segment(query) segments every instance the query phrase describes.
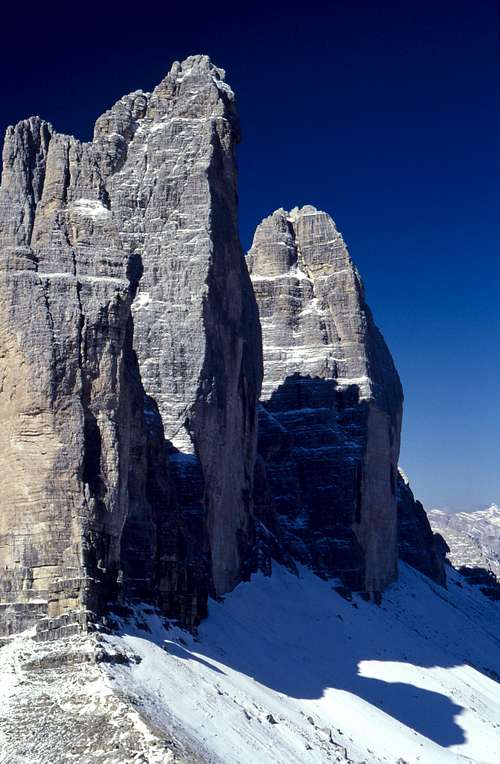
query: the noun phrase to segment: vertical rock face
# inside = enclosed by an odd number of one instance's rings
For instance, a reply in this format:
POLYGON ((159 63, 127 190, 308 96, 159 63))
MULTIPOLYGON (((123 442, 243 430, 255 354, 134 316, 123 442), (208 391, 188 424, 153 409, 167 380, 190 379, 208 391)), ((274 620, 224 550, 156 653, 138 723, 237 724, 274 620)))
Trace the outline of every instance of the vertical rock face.
POLYGON ((0 523, 0 587, 4 630, 14 628, 19 618, 27 626, 36 612, 53 618, 75 609, 97 609, 113 593, 120 563, 120 539, 127 512, 133 392, 125 372, 131 301, 125 256, 115 232, 102 180, 90 147, 57 133, 46 123, 34 117, 6 131, 0 199, 0 417, 0 460, 1 500, 0 523))
POLYGON ((397 488, 398 510, 398 542, 400 558, 442 586, 446 587, 446 575, 445 566, 446 554, 449 550, 443 538, 438 534, 433 532, 426 513, 421 502, 415 499, 408 481, 403 472, 399 470, 397 488))
POLYGON ((238 136, 233 93, 206 56, 196 56, 177 64, 151 95, 140 91, 125 97, 97 121, 92 144, 57 134, 49 124, 34 117, 6 131, 0 202, 0 630, 10 631, 31 625, 40 615, 63 620, 69 612, 99 609, 121 588, 133 597, 154 593, 167 612, 191 624, 204 614, 208 587, 222 594, 240 580, 252 542, 251 501, 256 438, 255 406, 262 375, 257 311, 237 234, 234 146, 238 136), (177 474, 182 516, 178 513, 171 475, 177 474), (168 471, 167 446, 175 453, 168 471))
POLYGON ((261 319, 265 370, 260 413, 259 453, 265 466, 271 502, 277 514, 282 541, 295 557, 308 563, 322 576, 340 575, 350 587, 378 592, 397 576, 396 488, 402 404, 401 385, 389 352, 365 302, 362 284, 334 222, 327 214, 308 206, 290 211, 277 210, 257 228, 248 261, 261 319))
POLYGON ((235 586, 252 543, 251 506, 252 478, 256 444, 255 404, 259 394, 262 374, 260 337, 257 310, 238 235, 234 146, 240 135, 232 91, 224 81, 224 72, 212 65, 206 56, 194 56, 175 66, 152 94, 136 94, 123 99, 96 123, 95 142, 106 157, 109 145, 120 139, 124 143, 122 164, 108 181, 108 190, 124 249, 142 275, 134 306, 134 342, 145 390, 157 402, 166 437, 178 452, 173 461, 178 478, 181 502, 193 517, 201 498, 206 507, 214 589, 219 595, 235 586), (191 492, 198 483, 197 496, 191 492))

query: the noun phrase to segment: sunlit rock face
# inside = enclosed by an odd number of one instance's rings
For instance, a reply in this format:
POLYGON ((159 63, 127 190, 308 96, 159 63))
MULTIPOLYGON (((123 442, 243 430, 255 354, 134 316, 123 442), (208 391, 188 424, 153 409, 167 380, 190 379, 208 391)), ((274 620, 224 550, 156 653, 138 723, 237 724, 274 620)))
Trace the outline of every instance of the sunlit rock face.
POLYGON ((308 206, 290 211, 279 209, 258 226, 247 260, 259 308, 263 339, 264 375, 259 421, 259 454, 265 469, 268 499, 265 511, 269 517, 269 504, 274 510, 281 542, 294 557, 312 566, 317 573, 328 578, 339 574, 349 587, 379 593, 397 576, 396 487, 402 404, 402 389, 392 358, 365 301, 362 283, 333 220, 327 214, 308 206))
MULTIPOLYGON (((103 181, 92 146, 58 134, 40 118, 32 118, 8 129, 4 146, 2 184, 0 192, 0 375, 0 415, 3 421, 0 430, 0 617, 3 632, 30 625, 40 616, 63 620, 68 612, 81 611, 81 622, 117 591, 122 530, 128 514, 130 457, 135 443, 144 439, 142 416, 136 419, 133 404, 138 397, 142 409, 140 381, 133 373, 130 327, 131 296, 127 274, 127 259, 117 235, 103 181)), ((134 480, 141 491, 141 458, 134 480)))
POLYGON ((261 346, 257 310, 238 235, 235 148, 240 135, 233 93, 224 80, 224 72, 211 64, 207 56, 194 56, 175 66, 151 94, 132 94, 119 102, 96 123, 95 142, 104 163, 111 147, 119 146, 121 153, 117 167, 110 164, 107 185, 121 242, 141 281, 133 307, 135 348, 146 393, 156 400, 167 439, 176 450, 173 462, 181 502, 191 518, 206 514, 212 579, 215 592, 222 595, 238 582, 252 545, 251 499, 256 442, 255 404, 259 394, 262 375, 261 346))
POLYGON ((257 310, 237 233, 234 145, 238 138, 233 92, 206 56, 194 56, 176 65, 152 93, 135 92, 123 98, 96 122, 94 140, 88 144, 58 133, 37 116, 8 129, 4 146, 0 215, 0 631, 18 631, 45 617, 45 629, 61 632, 86 623, 89 614, 124 596, 154 596, 168 614, 192 625, 205 613, 208 589, 221 595, 246 575, 247 558, 253 543, 252 486, 256 441, 255 402, 259 394, 262 370, 257 310))

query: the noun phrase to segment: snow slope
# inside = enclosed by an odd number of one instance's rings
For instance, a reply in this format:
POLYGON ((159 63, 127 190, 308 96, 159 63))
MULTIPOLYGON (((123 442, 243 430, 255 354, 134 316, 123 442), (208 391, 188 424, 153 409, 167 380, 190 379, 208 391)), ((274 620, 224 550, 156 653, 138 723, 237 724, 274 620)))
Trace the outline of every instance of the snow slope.
POLYGON ((329 762, 350 759, 356 762, 423 762, 436 764, 469 761, 496 764, 500 761, 500 685, 486 674, 500 676, 500 608, 466 585, 453 570, 448 593, 409 567, 401 565, 401 580, 388 591, 380 608, 355 596, 352 603, 341 598, 330 585, 303 568, 299 578, 276 566, 272 578, 258 577, 240 586, 221 603, 211 602, 209 618, 203 623, 196 639, 173 629, 166 632, 158 619, 149 617, 150 633, 125 625, 123 636, 111 638, 117 647, 122 641, 142 659, 137 665, 109 668, 108 678, 119 691, 134 694, 144 714, 158 726, 176 724, 186 732, 205 761, 235 764, 329 762))
POLYGON ((139 608, 113 636, 93 635, 39 645, 26 636, 14 639, 0 650, 0 764, 129 764, 205 763, 218 764, 324 764, 337 761, 439 764, 466 762, 498 764, 500 757, 500 674, 500 609, 451 569, 448 592, 403 564, 399 581, 386 592, 381 607, 355 596, 350 603, 305 568, 297 577, 276 565, 271 579, 260 575, 241 585, 222 602, 211 602, 209 615, 195 638, 173 626, 167 629, 151 609, 139 608))

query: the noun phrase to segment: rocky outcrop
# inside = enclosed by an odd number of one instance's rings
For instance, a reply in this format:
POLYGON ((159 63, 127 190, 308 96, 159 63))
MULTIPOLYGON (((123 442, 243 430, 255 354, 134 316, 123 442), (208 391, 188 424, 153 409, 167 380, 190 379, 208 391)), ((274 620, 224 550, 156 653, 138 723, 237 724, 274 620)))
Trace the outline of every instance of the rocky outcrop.
POLYGON ((441 536, 433 532, 424 508, 420 501, 415 499, 407 478, 402 471, 399 471, 397 489, 398 523, 398 545, 400 558, 442 586, 446 587, 446 576, 445 567, 446 553, 449 549, 441 536))
POLYGON ((496 602, 500 602, 500 582, 494 572, 488 568, 461 566, 458 571, 465 579, 469 585, 479 587, 480 591, 489 599, 496 602))
POLYGON ((280 542, 295 558, 311 565, 318 574, 327 577, 340 575, 349 587, 378 593, 397 576, 396 488, 402 402, 401 386, 389 352, 365 302, 362 283, 333 220, 325 213, 308 206, 290 212, 279 209, 259 225, 247 260, 259 308, 263 336, 264 376, 259 421, 259 454, 265 469, 267 487, 277 520, 280 542))
POLYGON ((0 631, 20 630, 45 615, 52 630, 72 628, 69 613, 80 613, 73 622, 85 626, 86 612, 99 611, 118 596, 155 597, 168 614, 192 624, 204 614, 208 589, 222 594, 241 580, 253 541, 251 497, 256 438, 255 405, 261 378, 260 339, 256 308, 237 233, 234 147, 238 134, 233 95, 221 71, 202 55, 176 65, 151 95, 140 91, 125 97, 97 121, 92 144, 56 133, 49 124, 35 117, 7 130, 0 195, 0 591, 0 631))

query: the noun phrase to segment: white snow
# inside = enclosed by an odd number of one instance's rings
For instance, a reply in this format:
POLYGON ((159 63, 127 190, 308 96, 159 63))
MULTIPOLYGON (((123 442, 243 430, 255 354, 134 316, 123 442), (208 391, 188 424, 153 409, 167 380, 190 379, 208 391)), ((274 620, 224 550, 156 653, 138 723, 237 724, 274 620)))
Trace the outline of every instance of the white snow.
POLYGON ((323 316, 328 316, 328 311, 320 307, 320 301, 316 296, 309 301, 308 306, 299 312, 299 318, 302 318, 307 315, 314 315, 322 317, 323 316))
MULTIPOLYGON (((215 764, 319 764, 343 761, 371 764, 396 764, 400 759, 410 764, 498 764, 500 745, 500 684, 492 678, 500 675, 500 608, 450 570, 448 592, 407 566, 401 565, 400 580, 386 591, 380 608, 356 595, 350 603, 333 590, 334 581, 324 582, 302 567, 299 578, 276 565, 271 578, 257 575, 219 602, 210 601, 209 615, 195 638, 172 625, 168 630, 150 609, 138 609, 137 618, 122 624, 121 634, 107 637, 108 651, 139 657, 129 664, 79 662, 47 680, 42 672, 29 673, 26 661, 57 651, 57 643, 33 643, 28 633, 0 648, 0 763, 17 761, 23 743, 12 737, 10 720, 17 735, 25 719, 35 720, 24 749, 26 764, 48 764, 57 759, 58 733, 73 745, 77 725, 81 725, 80 747, 89 739, 88 751, 80 760, 124 764, 117 747, 133 737, 141 756, 127 759, 161 763, 173 760, 161 743, 175 737, 203 760, 215 764), (92 725, 104 724, 112 739, 104 739, 98 751, 92 725), (69 733, 57 726, 71 722, 69 733)), ((95 649, 92 636, 72 642, 75 652, 95 649)), ((70 642, 60 643, 67 650, 70 642)))
POLYGON ((410 484, 409 478, 404 470, 401 466, 398 466, 398 471, 400 476, 405 484, 405 485, 409 486, 410 484))
POLYGON ((457 514, 460 516, 466 518, 470 521, 474 522, 477 521, 486 522, 492 525, 500 526, 500 508, 495 504, 493 504, 485 510, 479 510, 472 512, 461 512, 457 514))
MULTIPOLYGON (((295 279, 301 281, 305 281, 312 282, 312 280, 297 264, 288 271, 279 274, 271 275, 264 275, 260 276, 251 274, 251 278, 252 282, 256 282, 275 281, 283 279, 295 279)), ((280 242, 284 244, 288 242, 280 242)))
POLYGON ((225 602, 210 602, 210 613, 195 639, 175 628, 165 631, 157 617, 149 616, 150 634, 125 625, 123 636, 109 638, 114 643, 124 643, 143 659, 136 665, 107 668, 111 683, 122 692, 138 699, 143 716, 161 727, 174 722, 187 732, 194 746, 207 761, 229 764, 316 764, 344 760, 344 749, 351 762, 398 762, 437 764, 460 762, 497 763, 500 746, 500 685, 486 674, 500 669, 500 608, 467 585, 457 587, 458 576, 452 570, 448 593, 404 564, 399 582, 389 589, 380 608, 355 596, 351 604, 332 591, 332 582, 324 582, 303 568, 299 578, 276 566, 271 579, 258 575, 226 597, 225 602))
POLYGON ((150 132, 157 132, 164 129, 167 125, 166 122, 162 121, 161 122, 157 122, 151 125, 150 130, 150 132))
POLYGON ((231 87, 224 80, 213 78, 213 80, 219 91, 224 92, 228 95, 230 99, 234 98, 234 93, 231 87))
POLYGON ((133 310, 145 308, 149 308, 152 301, 150 293, 146 291, 140 291, 136 297, 133 302, 133 310))
POLYGON ((90 217, 94 219, 94 220, 106 218, 111 214, 110 210, 103 205, 101 201, 81 198, 71 203, 70 208, 73 211, 83 216, 90 217))
POLYGON ((345 377, 337 377, 337 384, 339 387, 352 385, 365 386, 363 385, 369 386, 371 382, 370 376, 362 375, 363 376, 349 378, 345 377))
POLYGON ((84 636, 44 643, 32 641, 32 634, 24 634, 7 641, 0 651, 0 764, 59 764, 72 762, 86 764, 123 764, 134 761, 150 764, 165 764, 175 760, 166 740, 161 740, 144 719, 140 712, 128 699, 119 697, 105 673, 94 660, 96 643, 92 637, 84 636), (36 668, 36 663, 47 659, 55 661, 53 667, 36 668))
POLYGON ((49 272, 40 270, 35 273, 41 278, 63 278, 71 280, 76 280, 83 283, 87 282, 94 283, 111 283, 119 285, 128 285, 129 282, 124 279, 122 279, 110 276, 98 276, 80 273, 76 274, 69 272, 49 272))

